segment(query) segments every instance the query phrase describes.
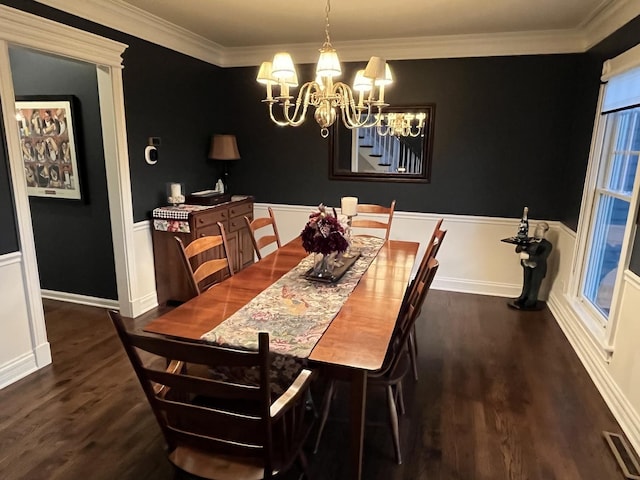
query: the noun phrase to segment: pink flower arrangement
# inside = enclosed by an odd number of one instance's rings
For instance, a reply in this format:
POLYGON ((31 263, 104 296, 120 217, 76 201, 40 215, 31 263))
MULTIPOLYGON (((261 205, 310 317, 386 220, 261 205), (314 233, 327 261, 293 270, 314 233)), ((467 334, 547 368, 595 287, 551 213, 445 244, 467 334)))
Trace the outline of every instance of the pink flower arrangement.
POLYGON ((328 255, 334 252, 343 252, 347 250, 348 246, 348 242, 344 235, 345 231, 337 218, 329 213, 324 205, 320 204, 318 211, 311 214, 307 223, 301 233, 303 248, 310 253, 320 253, 328 255))

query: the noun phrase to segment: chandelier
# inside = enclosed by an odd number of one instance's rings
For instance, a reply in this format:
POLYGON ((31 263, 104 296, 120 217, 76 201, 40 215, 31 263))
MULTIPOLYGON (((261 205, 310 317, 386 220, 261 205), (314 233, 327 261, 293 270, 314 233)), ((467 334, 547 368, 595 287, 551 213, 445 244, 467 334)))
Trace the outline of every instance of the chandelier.
POLYGON ((426 117, 426 113, 420 112, 418 113, 388 113, 382 117, 376 126, 378 135, 383 136, 392 136, 417 137, 422 134, 426 117))
POLYGON ((310 105, 315 108, 314 117, 321 129, 321 134, 325 139, 329 133, 328 128, 335 123, 339 115, 348 129, 376 127, 385 128, 383 108, 387 106, 384 99, 385 87, 393 82, 391 70, 383 58, 372 56, 365 69, 357 71, 352 88, 340 81, 334 81, 342 72, 337 53, 331 44, 329 30, 330 0, 326 0, 325 41, 320 50, 320 54, 316 69, 316 79, 303 84, 296 99, 290 95, 290 88, 298 87, 298 77, 290 54, 286 52, 276 53, 272 61, 261 64, 257 78, 258 82, 266 85, 266 99, 262 100, 268 105, 270 118, 275 123, 282 126, 298 126, 303 123, 310 105), (279 120, 274 113, 274 107, 277 103, 282 108, 282 114, 279 120))

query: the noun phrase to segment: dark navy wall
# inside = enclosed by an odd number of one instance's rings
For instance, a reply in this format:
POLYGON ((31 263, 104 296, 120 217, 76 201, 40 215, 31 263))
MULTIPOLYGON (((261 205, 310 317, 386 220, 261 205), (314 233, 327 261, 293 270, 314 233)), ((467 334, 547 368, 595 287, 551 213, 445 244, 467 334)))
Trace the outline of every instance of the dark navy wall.
MULTIPOLYGON (((234 184, 239 190, 255 194, 258 201, 304 204, 326 203, 336 205, 342 195, 353 195, 368 203, 387 203, 396 198, 399 210, 511 217, 520 215, 523 205, 529 205, 532 217, 559 219, 558 196, 561 174, 571 152, 566 138, 573 127, 570 112, 576 102, 574 85, 579 77, 583 62, 581 55, 534 56, 399 61, 391 62, 397 83, 388 90, 387 100, 395 106, 436 103, 432 177, 430 184, 413 184, 334 181, 328 179, 328 142, 320 137, 318 126, 310 114, 302 128, 279 127, 271 123, 261 99, 264 90, 255 82, 256 68, 230 69, 228 86, 233 90, 235 110, 239 113, 233 117, 242 157, 233 176, 234 184)), ((361 68, 363 64, 348 64, 343 78, 350 83, 356 68, 361 68)), ((309 80, 312 73, 309 65, 298 76, 309 80)))
MULTIPOLYGON (((1 134, 0 137, 0 225, 3 225, 0 229, 0 255, 16 251, 19 249, 17 235, 14 204, 11 183, 9 176, 8 160, 4 138, 1 134)), ((4 131, 2 120, 0 115, 0 131, 4 131)))
POLYGON ((136 42, 137 49, 130 45, 124 56, 124 88, 134 213, 135 221, 147 219, 152 209, 167 203, 166 182, 183 182, 187 193, 213 187, 221 172, 220 166, 207 159, 212 133, 227 133, 231 129, 225 113, 227 102, 223 70, 201 61, 161 48, 136 42), (161 145, 158 149, 159 159, 157 165, 149 166, 144 159, 144 149, 150 136, 161 137, 161 145))

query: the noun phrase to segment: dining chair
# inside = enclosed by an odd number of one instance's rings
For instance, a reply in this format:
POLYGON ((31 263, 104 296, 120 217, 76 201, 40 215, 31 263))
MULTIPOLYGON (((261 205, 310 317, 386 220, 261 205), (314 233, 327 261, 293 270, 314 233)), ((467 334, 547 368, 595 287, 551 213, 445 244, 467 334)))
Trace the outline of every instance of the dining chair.
POLYGON ((367 214, 386 215, 386 221, 370 219, 362 219, 352 218, 352 228, 385 229, 385 240, 389 240, 390 231, 396 202, 394 199, 391 203, 390 207, 385 207, 380 205, 370 204, 358 204, 357 209, 358 215, 363 214, 367 214))
POLYGON ((127 331, 118 312, 110 311, 109 315, 164 436, 170 462, 179 469, 200 477, 213 480, 245 480, 268 479, 290 468, 296 461, 306 474, 307 462, 302 447, 312 425, 313 415, 306 407, 305 402, 313 375, 311 371, 303 369, 284 393, 273 401, 269 386, 270 367, 269 348, 269 335, 263 332, 258 334, 258 351, 237 350, 127 331), (256 384, 242 384, 218 380, 197 375, 191 368, 188 375, 182 370, 166 370, 163 359, 171 358, 183 363, 195 364, 205 367, 216 365, 258 369, 260 373, 256 384))
MULTIPOLYGON (((443 220, 441 217, 437 222, 432 233, 430 240, 426 248, 417 273, 416 276, 427 267, 427 264, 430 259, 436 257, 442 244, 447 231, 441 229, 443 220)), ((416 382, 418 379, 418 370, 417 366, 418 346, 415 325, 409 337, 410 361, 414 379, 416 382)))
MULTIPOLYGON (((402 391, 402 380, 409 371, 408 356, 408 340, 414 324, 428 292, 439 265, 435 258, 430 258, 423 275, 417 276, 413 283, 408 286, 408 292, 402 305, 383 365, 380 370, 367 373, 367 385, 373 387, 381 387, 385 389, 396 460, 398 464, 402 463, 399 435, 398 406, 400 413, 404 414, 404 403, 402 391)), ((323 430, 329 414, 335 387, 335 380, 331 380, 325 392, 323 401, 321 418, 315 445, 313 452, 317 452, 323 430)))
POLYGON ((275 242, 278 248, 282 247, 273 211, 271 207, 268 208, 269 217, 265 217, 257 218, 252 221, 246 216, 243 217, 251 235, 251 238, 258 260, 262 259, 261 249, 275 242), (270 226, 273 232, 272 234, 265 234, 256 239, 256 232, 261 229, 268 226, 270 226))
POLYGON ((229 250, 224 227, 221 223, 217 222, 221 235, 204 236, 194 240, 186 246, 178 236, 174 237, 180 252, 180 256, 188 281, 192 297, 196 297, 223 279, 225 269, 230 277, 234 275, 233 267, 229 261, 229 250))

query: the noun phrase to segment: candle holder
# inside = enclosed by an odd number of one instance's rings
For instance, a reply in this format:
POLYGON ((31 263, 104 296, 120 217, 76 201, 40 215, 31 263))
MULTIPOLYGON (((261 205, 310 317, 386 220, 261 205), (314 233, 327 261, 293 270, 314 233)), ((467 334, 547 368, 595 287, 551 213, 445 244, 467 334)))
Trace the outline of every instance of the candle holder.
POLYGON ((358 197, 342 197, 341 202, 341 213, 347 217, 347 227, 345 230, 345 237, 348 243, 348 247, 342 256, 345 258, 353 258, 357 254, 352 247, 352 218, 357 215, 357 211, 358 197))
POLYGON ((353 243, 352 236, 352 218, 357 215, 357 213, 353 215, 347 215, 347 227, 345 230, 345 237, 348 243, 347 250, 342 254, 343 258, 352 258, 360 253, 351 247, 353 243))
POLYGON ((167 199, 168 203, 174 206, 177 206, 185 202, 185 197, 183 193, 184 189, 182 183, 172 182, 167 184, 167 199))

